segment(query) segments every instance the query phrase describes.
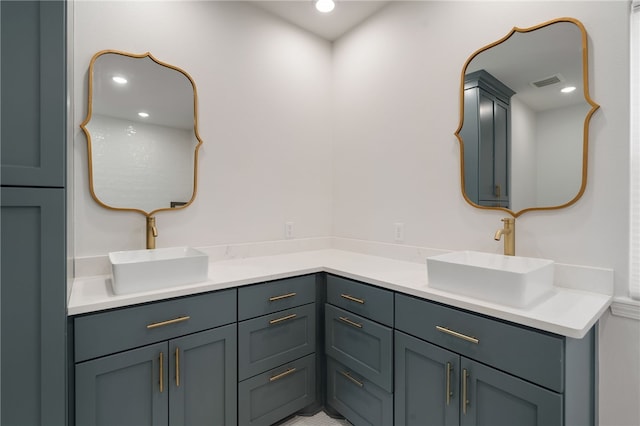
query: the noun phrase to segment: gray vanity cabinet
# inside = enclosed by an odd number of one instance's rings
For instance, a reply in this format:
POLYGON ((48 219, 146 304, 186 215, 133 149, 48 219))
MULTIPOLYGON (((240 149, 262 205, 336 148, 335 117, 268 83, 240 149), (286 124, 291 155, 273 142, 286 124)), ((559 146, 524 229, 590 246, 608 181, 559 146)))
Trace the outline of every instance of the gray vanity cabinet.
POLYGON ((509 207, 510 131, 510 99, 514 92, 483 69, 465 76, 464 103, 464 122, 460 134, 464 143, 464 175, 465 193, 474 203, 485 206, 509 207))
POLYGON ((393 292, 376 287, 334 276, 327 275, 327 303, 325 307, 325 353, 327 357, 327 404, 346 418, 354 425, 378 425, 385 426, 393 423, 393 326, 394 296, 393 292))
POLYGON ((237 424, 237 349, 236 290, 232 289, 81 316, 74 318, 75 352, 75 422, 79 425, 168 425, 237 424))
POLYGON ((395 367, 395 425, 529 425, 534 426, 573 425, 586 426, 595 424, 595 342, 593 329, 582 339, 571 339, 460 310, 402 294, 396 294, 395 367))
POLYGON ((238 310, 239 314, 238 333, 238 408, 240 425, 271 425, 316 402, 316 324, 317 320, 316 295, 316 274, 242 287, 238 290, 238 310))

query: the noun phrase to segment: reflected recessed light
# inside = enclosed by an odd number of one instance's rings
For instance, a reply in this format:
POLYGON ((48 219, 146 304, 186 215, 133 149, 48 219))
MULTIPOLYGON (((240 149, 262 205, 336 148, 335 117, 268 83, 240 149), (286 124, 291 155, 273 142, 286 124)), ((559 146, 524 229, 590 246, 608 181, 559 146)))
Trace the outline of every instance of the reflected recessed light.
POLYGON ((568 86, 562 89, 561 90, 562 93, 570 93, 576 90, 576 87, 574 86, 568 86))
POLYGON ((140 117, 145 118, 149 117, 149 114, 145 112, 139 112, 138 114, 140 117))
POLYGON ((113 81, 119 84, 125 84, 127 83, 127 79, 121 76, 115 76, 111 78, 113 81))
POLYGON ((327 13, 332 11, 334 9, 335 5, 334 1, 332 0, 316 0, 315 2, 315 6, 317 10, 323 13, 327 13))

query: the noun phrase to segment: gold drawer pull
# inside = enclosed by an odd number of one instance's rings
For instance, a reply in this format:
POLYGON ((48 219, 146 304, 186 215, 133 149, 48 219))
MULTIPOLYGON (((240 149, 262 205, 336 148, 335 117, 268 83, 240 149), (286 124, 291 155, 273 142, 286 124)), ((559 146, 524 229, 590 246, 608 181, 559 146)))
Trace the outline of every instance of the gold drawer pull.
POLYGON ((358 328, 362 328, 363 327, 362 324, 358 323, 355 322, 346 317, 339 317, 340 320, 350 325, 358 328))
POLYGON ((440 326, 436 326, 436 329, 441 332, 448 334, 461 339, 475 344, 479 344, 479 339, 451 330, 445 327, 440 326))
POLYGON ((164 362, 164 357, 163 352, 160 352, 159 357, 159 392, 162 393, 164 389, 164 383, 163 379, 164 375, 164 370, 163 366, 164 362))
POLYGON ((347 372, 340 371, 341 374, 355 384, 360 387, 363 387, 364 385, 364 384, 353 377, 347 372))
POLYGON ((147 329, 151 329, 164 326, 182 322, 186 321, 190 319, 190 316, 184 316, 162 322, 154 323, 147 325, 147 329))
POLYGON ((291 293, 285 294, 277 296, 273 296, 268 299, 271 302, 280 300, 296 296, 297 293, 293 292, 291 293))
POLYGON ((276 324, 284 321, 292 319, 297 317, 297 314, 292 314, 279 318, 271 320, 269 322, 270 325, 276 324))
POLYGON ((356 298, 347 294, 341 294, 341 297, 346 299, 357 303, 364 304, 366 300, 362 299, 356 298))
POLYGON ((273 376, 269 378, 269 382, 273 382, 278 380, 282 378, 295 372, 296 370, 296 368, 291 368, 279 374, 273 376))
POLYGON ((179 354, 180 352, 179 347, 176 347, 175 354, 176 373, 175 377, 176 383, 176 387, 180 387, 180 358, 179 354))

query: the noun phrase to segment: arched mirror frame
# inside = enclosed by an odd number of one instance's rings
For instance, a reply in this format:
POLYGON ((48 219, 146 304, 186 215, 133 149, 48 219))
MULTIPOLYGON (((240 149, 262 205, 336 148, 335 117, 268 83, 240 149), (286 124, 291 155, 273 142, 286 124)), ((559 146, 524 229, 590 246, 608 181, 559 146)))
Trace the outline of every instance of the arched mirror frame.
POLYGON ((600 106, 591 99, 589 92, 588 65, 588 42, 586 30, 583 24, 575 18, 563 17, 544 22, 535 26, 526 28, 513 27, 511 31, 502 38, 477 50, 468 58, 463 67, 460 80, 460 120, 459 125, 455 133, 460 145, 461 189, 464 199, 472 206, 480 209, 504 211, 516 218, 526 212, 538 210, 553 210, 567 207, 578 201, 585 192, 587 180, 588 154, 589 126, 592 115, 600 106), (465 185, 464 142, 460 134, 464 121, 464 92, 466 71, 472 60, 485 51, 504 42, 516 33, 528 33, 554 24, 564 22, 575 24, 581 31, 582 54, 583 86, 583 94, 586 101, 591 107, 585 118, 583 128, 582 179, 580 189, 574 198, 563 204, 555 206, 531 207, 515 212, 504 207, 483 206, 475 203, 467 196, 465 185))
POLYGON ((92 57, 89 68, 88 91, 88 99, 87 116, 80 126, 84 133, 87 139, 88 174, 89 176, 89 190, 92 197, 99 205, 107 209, 119 211, 133 211, 142 214, 148 218, 152 218, 155 213, 162 211, 172 211, 186 208, 195 200, 197 192, 198 160, 198 155, 199 149, 203 142, 199 136, 198 127, 197 92, 195 82, 187 72, 180 68, 157 59, 149 52, 141 54, 134 54, 122 51, 114 50, 103 50, 98 52, 92 57), (94 66, 97 59, 101 56, 107 54, 117 54, 138 59, 148 58, 158 65, 172 69, 182 74, 188 79, 192 86, 193 90, 193 102, 194 120, 193 125, 194 133, 197 143, 194 149, 193 188, 193 192, 191 198, 183 205, 172 207, 166 207, 155 209, 149 212, 137 208, 115 207, 109 205, 100 200, 96 194, 94 189, 92 148, 91 135, 87 127, 92 118, 93 104, 93 92, 94 66))

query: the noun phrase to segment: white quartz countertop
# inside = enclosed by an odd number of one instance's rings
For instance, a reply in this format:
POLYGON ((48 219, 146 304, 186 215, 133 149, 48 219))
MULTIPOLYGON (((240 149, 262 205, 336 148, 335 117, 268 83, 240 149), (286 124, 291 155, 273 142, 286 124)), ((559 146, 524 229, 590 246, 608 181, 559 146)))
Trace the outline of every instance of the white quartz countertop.
POLYGON ((612 302, 612 296, 600 293, 556 286, 550 297, 526 309, 513 308, 431 288, 428 284, 426 263, 418 263, 331 249, 220 261, 209 263, 209 281, 201 283, 135 294, 115 295, 111 288, 111 277, 107 275, 79 278, 74 281, 68 305, 69 316, 211 291, 319 272, 326 272, 411 295, 542 330, 573 338, 582 338, 597 321, 612 302))

